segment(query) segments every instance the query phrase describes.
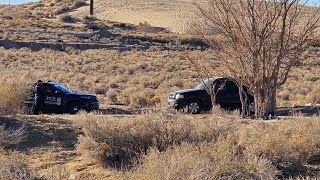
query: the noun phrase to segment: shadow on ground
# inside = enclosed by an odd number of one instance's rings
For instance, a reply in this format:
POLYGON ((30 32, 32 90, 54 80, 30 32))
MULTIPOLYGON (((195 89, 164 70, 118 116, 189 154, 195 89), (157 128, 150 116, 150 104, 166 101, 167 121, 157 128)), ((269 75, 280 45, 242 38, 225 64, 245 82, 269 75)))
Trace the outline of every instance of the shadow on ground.
POLYGON ((99 109, 98 113, 104 115, 109 115, 107 114, 116 115, 134 115, 140 113, 140 111, 136 110, 129 110, 113 107, 108 107, 110 108, 100 109, 99 109))
POLYGON ((54 119, 44 119, 40 117, 9 117, 0 117, 0 124, 4 125, 8 128, 15 129, 22 126, 25 126, 27 136, 25 140, 16 145, 12 145, 6 148, 11 149, 15 149, 19 151, 27 151, 33 148, 38 147, 45 147, 52 146, 53 143, 60 144, 64 148, 70 149, 74 149, 77 141, 78 132, 76 132, 76 128, 72 125, 70 121, 63 119, 58 118, 54 119))
POLYGON ((319 116, 320 114, 320 106, 297 106, 295 107, 281 107, 277 108, 277 115, 280 116, 291 116, 296 115, 311 116, 315 116, 315 115, 319 116))

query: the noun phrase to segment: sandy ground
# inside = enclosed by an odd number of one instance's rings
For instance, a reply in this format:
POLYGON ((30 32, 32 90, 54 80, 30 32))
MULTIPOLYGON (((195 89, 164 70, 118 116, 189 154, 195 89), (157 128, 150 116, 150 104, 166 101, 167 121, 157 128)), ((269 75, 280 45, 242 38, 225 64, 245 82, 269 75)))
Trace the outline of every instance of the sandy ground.
MULTIPOLYGON (((142 0, 96 0, 95 5, 95 14, 98 18, 113 21, 128 23, 138 24, 141 22, 147 22, 154 26, 165 27, 175 32, 182 33, 187 32, 190 22, 197 18, 196 9, 193 3, 194 2, 205 4, 206 0, 142 0)), ((77 16, 89 15, 89 7, 85 6, 70 14, 77 16)))
MULTIPOLYGON (((198 17, 196 13, 197 11, 196 7, 193 3, 199 4, 205 7, 207 3, 207 0, 95 0, 95 7, 94 5, 95 16, 101 19, 119 22, 130 23, 138 25, 140 23, 147 22, 153 26, 162 27, 168 28, 170 30, 177 33, 187 33, 190 26, 198 17)), ((70 14, 80 17, 85 15, 89 15, 89 6, 85 6, 80 8, 70 14)))

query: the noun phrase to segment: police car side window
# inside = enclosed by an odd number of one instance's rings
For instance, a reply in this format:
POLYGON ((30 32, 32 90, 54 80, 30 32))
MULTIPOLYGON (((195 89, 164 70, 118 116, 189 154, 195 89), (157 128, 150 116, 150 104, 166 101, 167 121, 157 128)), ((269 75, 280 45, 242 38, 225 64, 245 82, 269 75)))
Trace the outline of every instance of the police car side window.
POLYGON ((44 87, 46 93, 50 94, 54 94, 57 89, 52 85, 50 84, 46 84, 44 87))

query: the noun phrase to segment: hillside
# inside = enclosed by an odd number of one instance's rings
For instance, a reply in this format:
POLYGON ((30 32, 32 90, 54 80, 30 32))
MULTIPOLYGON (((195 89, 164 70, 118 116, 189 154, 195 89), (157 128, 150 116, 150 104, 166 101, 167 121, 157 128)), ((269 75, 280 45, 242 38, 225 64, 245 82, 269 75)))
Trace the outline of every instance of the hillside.
MULTIPOLYGON (((146 1, 142 0, 95 0, 95 7, 94 5, 95 16, 100 19, 119 22, 130 23, 138 25, 140 23, 147 22, 151 24, 152 26, 163 27, 177 33, 188 33, 193 22, 199 20, 196 7, 193 3, 200 4, 205 7, 208 2, 207 0, 150 0, 146 1)), ((85 7, 82 7, 73 12, 69 13, 77 17, 80 17, 89 14, 89 9, 85 7)), ((314 8, 310 7, 306 7, 307 11, 313 12, 314 8)))
MULTIPOLYGON (((197 18, 196 13, 195 15, 196 9, 192 2, 202 3, 202 4, 206 3, 206 0, 160 0, 151 0, 147 1, 141 0, 129 0, 131 1, 123 0, 96 0, 95 5, 95 10, 96 16, 100 19, 129 23, 137 24, 145 22, 149 23, 153 26, 165 27, 172 31, 180 33, 184 33, 187 31, 192 20, 197 18)), ((72 13, 70 13, 76 16, 80 16, 84 14, 88 14, 88 8, 82 8, 72 13)))
POLYGON ((195 87, 201 81, 192 63, 184 58, 186 54, 192 57, 203 57, 203 66, 212 70, 212 74, 217 75, 221 73, 209 48, 209 43, 193 34, 188 34, 186 25, 193 16, 192 0, 152 0, 148 1, 138 0, 96 0, 97 17, 88 17, 88 4, 81 0, 44 0, 37 3, 32 3, 16 6, 0 6, 0 179, 42 179, 46 180, 65 179, 128 179, 132 180, 149 179, 283 179, 298 178, 315 179, 320 177, 320 137, 319 106, 314 106, 320 103, 320 40, 308 45, 308 50, 313 56, 306 55, 312 63, 306 66, 299 66, 295 68, 285 84, 278 90, 277 99, 279 115, 285 115, 269 121, 239 118, 239 111, 228 111, 215 107, 212 111, 197 115, 192 115, 167 109, 168 94, 173 91, 195 87), (55 81, 75 91, 96 93, 101 105, 101 111, 89 113, 82 111, 77 115, 55 114, 27 115, 20 103, 29 92, 32 84, 40 79, 55 81), (304 107, 307 103, 313 106, 304 107))

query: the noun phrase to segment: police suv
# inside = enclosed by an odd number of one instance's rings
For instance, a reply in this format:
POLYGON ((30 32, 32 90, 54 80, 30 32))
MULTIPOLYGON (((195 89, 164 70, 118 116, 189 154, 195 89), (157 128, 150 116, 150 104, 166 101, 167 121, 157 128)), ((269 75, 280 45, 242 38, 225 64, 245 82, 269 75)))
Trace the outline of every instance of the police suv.
MULTIPOLYGON (((40 85, 42 86, 44 93, 44 102, 40 106, 38 110, 42 112, 32 112, 33 114, 44 113, 65 113, 76 114, 80 110, 85 110, 89 112, 95 110, 99 110, 99 102, 97 99, 96 95, 91 94, 87 94, 71 91, 70 89, 66 88, 59 84, 54 82, 49 81, 47 82, 42 82, 40 85)), ((36 92, 32 92, 24 102, 27 108, 32 111, 33 107, 35 103, 35 96, 36 92)))

